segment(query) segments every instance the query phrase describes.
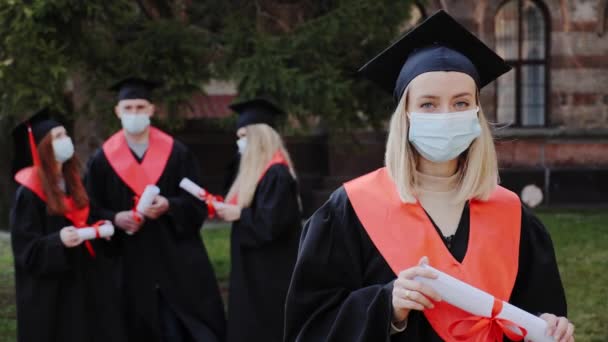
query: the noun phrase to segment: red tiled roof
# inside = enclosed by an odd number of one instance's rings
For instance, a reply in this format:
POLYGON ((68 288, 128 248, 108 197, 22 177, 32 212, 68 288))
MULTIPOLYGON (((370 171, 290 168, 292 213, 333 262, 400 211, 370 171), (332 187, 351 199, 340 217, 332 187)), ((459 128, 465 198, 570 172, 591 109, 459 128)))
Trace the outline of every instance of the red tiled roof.
POLYGON ((190 103, 192 108, 186 115, 187 118, 223 118, 230 115, 231 111, 228 107, 233 101, 237 95, 235 94, 225 94, 209 95, 202 93, 197 93, 192 98, 190 103))

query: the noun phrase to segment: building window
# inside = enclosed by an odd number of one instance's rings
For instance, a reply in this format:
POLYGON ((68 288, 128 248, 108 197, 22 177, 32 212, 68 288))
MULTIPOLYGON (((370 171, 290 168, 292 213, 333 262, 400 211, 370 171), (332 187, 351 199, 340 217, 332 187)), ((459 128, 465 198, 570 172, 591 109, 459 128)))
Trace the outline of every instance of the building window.
POLYGON ((498 10, 495 21, 496 50, 514 69, 497 80, 497 122, 518 126, 545 126, 547 122, 548 94, 548 61, 549 23, 546 9, 540 2, 531 0, 511 0, 505 2, 498 10))

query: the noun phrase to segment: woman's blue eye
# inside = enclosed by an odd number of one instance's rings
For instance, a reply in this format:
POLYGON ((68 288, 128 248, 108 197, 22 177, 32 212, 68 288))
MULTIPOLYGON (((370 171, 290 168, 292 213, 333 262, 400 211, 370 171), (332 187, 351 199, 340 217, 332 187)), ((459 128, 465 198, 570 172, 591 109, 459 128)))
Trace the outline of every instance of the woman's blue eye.
POLYGON ((460 101, 461 102, 457 102, 455 105, 456 108, 465 108, 469 106, 469 103, 468 102, 460 101))
POLYGON ((433 108, 433 104, 431 103, 424 103, 420 105, 420 108, 430 109, 433 108))

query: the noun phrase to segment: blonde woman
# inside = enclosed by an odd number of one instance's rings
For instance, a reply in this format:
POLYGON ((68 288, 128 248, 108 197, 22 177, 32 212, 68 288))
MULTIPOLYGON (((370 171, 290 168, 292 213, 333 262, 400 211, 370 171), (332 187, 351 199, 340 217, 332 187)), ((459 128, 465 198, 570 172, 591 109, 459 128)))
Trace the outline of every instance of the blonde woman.
POLYGON ((295 171, 289 155, 279 135, 272 126, 276 117, 283 112, 270 102, 262 99, 255 99, 230 106, 240 115, 237 124, 237 144, 242 155, 237 176, 226 198, 227 204, 217 207, 218 217, 233 223, 231 241, 231 270, 228 315, 228 341, 282 341, 284 313, 284 303, 296 258, 301 228, 301 216, 295 171))
POLYGON ((512 340, 522 340, 525 336, 500 327, 495 321, 484 321, 444 302, 433 289, 414 279, 418 276, 433 278, 437 275, 419 266, 422 261, 544 319, 548 324, 547 334, 554 336, 556 341, 573 341, 574 326, 566 318, 566 301, 550 237, 541 223, 521 203, 516 195, 498 185, 497 159, 489 127, 479 103, 479 90, 510 69, 500 57, 444 12, 440 11, 428 19, 362 68, 362 74, 394 93, 397 107, 391 119, 384 168, 346 183, 311 218, 305 226, 299 255, 286 303, 286 341, 502 341, 505 335, 512 340))

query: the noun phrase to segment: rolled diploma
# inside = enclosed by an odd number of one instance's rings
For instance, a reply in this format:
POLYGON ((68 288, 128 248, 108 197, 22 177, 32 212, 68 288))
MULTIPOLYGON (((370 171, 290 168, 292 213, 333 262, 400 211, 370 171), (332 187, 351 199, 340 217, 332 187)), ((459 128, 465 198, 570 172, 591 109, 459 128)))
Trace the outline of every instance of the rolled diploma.
MULTIPOLYGON (((206 201, 200 196, 204 196, 208 193, 205 190, 189 179, 187 178, 183 178, 180 183, 179 186, 186 191, 195 197, 203 201, 206 201)), ((224 203, 216 201, 211 202, 215 208, 221 208, 226 206, 224 203)))
MULTIPOLYGON (((92 240, 97 238, 96 228, 92 227, 86 227, 84 228, 78 228, 77 232, 79 236, 82 240, 92 240)), ((114 232, 114 226, 111 224, 104 224, 99 227, 99 234, 101 238, 109 237, 113 236, 114 232)))
POLYGON ((138 202, 136 209, 139 213, 143 213, 152 203, 153 202, 155 197, 160 194, 160 189, 155 185, 147 185, 138 202))
MULTIPOLYGON (((415 280, 428 285, 438 292, 444 301, 469 313, 476 316, 491 317, 492 308, 494 303, 494 297, 487 293, 461 281, 436 269, 424 263, 421 267, 431 270, 438 275, 438 279, 431 279, 423 277, 416 277, 415 280)), ((547 326, 545 321, 506 302, 504 302, 503 308, 498 317, 512 322, 525 329, 527 333, 525 340, 535 342, 553 342, 555 338, 546 335, 547 326)), ((520 332, 514 329, 514 332, 519 333, 520 332)))
POLYGON ((179 186, 186 191, 195 197, 198 198, 202 200, 201 196, 202 196, 206 195, 206 191, 188 178, 183 178, 180 182, 179 186))

